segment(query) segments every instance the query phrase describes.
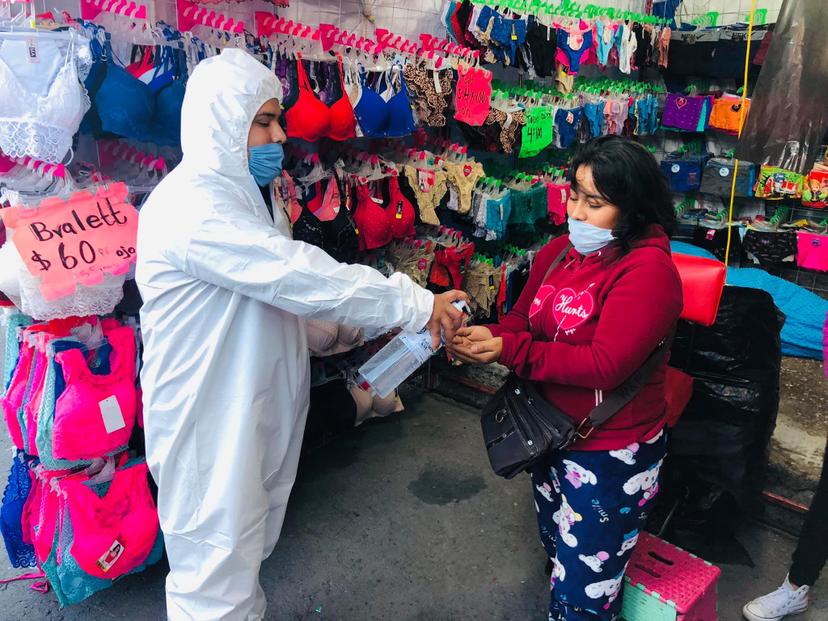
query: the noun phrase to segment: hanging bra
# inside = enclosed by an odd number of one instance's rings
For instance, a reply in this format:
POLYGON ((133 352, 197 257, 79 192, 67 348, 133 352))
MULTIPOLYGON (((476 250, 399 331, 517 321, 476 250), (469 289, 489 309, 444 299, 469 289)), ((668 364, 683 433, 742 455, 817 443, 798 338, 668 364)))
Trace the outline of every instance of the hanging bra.
POLYGON ((24 440, 24 447, 27 453, 34 456, 39 456, 36 445, 37 425, 37 418, 44 393, 44 381, 49 361, 44 353, 36 351, 32 376, 31 389, 27 402, 23 406, 20 416, 24 422, 25 433, 24 440))
POLYGON ((414 227, 416 215, 413 205, 409 201, 403 194, 400 188, 398 176, 394 175, 388 176, 388 199, 386 208, 386 212, 390 220, 392 235, 394 239, 404 239, 415 236, 416 232, 414 227))
MULTIPOLYGON (((0 59, 0 149, 9 156, 21 158, 25 156, 52 163, 61 163, 71 148, 73 137, 91 104, 84 88, 80 83, 76 61, 76 32, 71 30, 70 39, 64 60, 48 87, 46 94, 30 92, 4 60, 0 59)), ((21 47, 21 53, 25 53, 27 48, 21 47)), ((8 45, 13 42, 7 41, 2 45, 8 45)))
POLYGON ((133 570, 145 562, 154 548, 159 532, 158 515, 147 482, 148 471, 145 462, 116 470, 113 479, 103 495, 95 491, 104 485, 67 477, 59 482, 59 486, 64 494, 72 528, 73 540, 69 551, 81 569, 88 574, 97 578, 112 580, 133 570))
POLYGON ((94 101, 101 123, 102 131, 144 142, 152 142, 163 145, 178 145, 180 141, 180 119, 185 87, 180 60, 175 53, 171 58, 175 73, 179 77, 155 95, 149 86, 112 61, 112 54, 108 32, 103 54, 106 61, 105 74, 94 96, 94 101))
POLYGON ((334 177, 331 181, 336 183, 340 204, 335 217, 331 220, 322 222, 324 237, 324 247, 330 256, 340 262, 350 263, 354 261, 359 250, 359 235, 356 224, 344 200, 345 194, 339 184, 339 179, 334 177))
MULTIPOLYGON (((398 76, 400 85, 399 90, 386 101, 381 94, 370 87, 367 80, 367 74, 363 71, 361 75, 362 83, 362 95, 354 110, 365 137, 373 138, 390 137, 401 137, 413 133, 415 126, 413 115, 405 80, 399 67, 395 66, 392 71, 398 76)), ((380 76, 379 85, 385 84, 388 89, 392 86, 388 76, 388 71, 380 76)))
MULTIPOLYGON (((58 352, 75 349, 81 352, 86 359, 91 354, 84 344, 72 337, 52 340, 48 346, 50 361, 44 381, 44 391, 38 417, 35 446, 42 464, 50 470, 59 470, 88 465, 91 460, 64 460, 56 458, 53 454, 53 439, 55 406, 58 398, 66 388, 66 379, 61 365, 54 357, 58 352)), ((91 366, 96 374, 106 375, 110 372, 109 359, 113 348, 105 342, 102 346, 91 352, 92 358, 91 366)))
POLYGON ((295 186, 293 179, 287 172, 283 170, 281 176, 277 178, 274 187, 274 195, 282 209, 292 230, 294 224, 298 219, 302 211, 302 207, 299 203, 296 197, 295 186))
POLYGON ((354 260, 359 248, 359 238, 356 226, 343 199, 344 195, 336 175, 328 178, 327 188, 322 194, 322 181, 314 182, 313 187, 315 196, 308 201, 308 208, 318 220, 322 235, 321 247, 333 258, 340 262, 350 262, 354 260))
POLYGON ((288 136, 311 142, 315 142, 326 137, 338 141, 356 138, 354 112, 344 89, 344 81, 341 59, 338 64, 340 83, 340 98, 329 107, 318 98, 311 87, 301 56, 297 55, 296 65, 298 76, 298 96, 294 104, 286 113, 288 136))
POLYGON ((31 538, 38 562, 43 566, 52 553, 52 549, 56 538, 59 509, 59 498, 51 489, 50 483, 52 478, 49 473, 40 470, 36 479, 34 490, 31 501, 27 506, 29 516, 28 520, 31 530, 31 538))
POLYGON ((31 491, 32 481, 29 468, 30 460, 25 460, 22 452, 17 452, 14 457, 0 507, 0 529, 11 563, 13 567, 32 567, 36 565, 34 549, 23 525, 23 519, 25 504, 31 491))
POLYGON ((9 434, 15 447, 20 449, 24 448, 23 430, 18 419, 18 412, 24 403, 24 399, 32 368, 35 354, 34 348, 25 344, 21 343, 19 357, 11 378, 8 388, 0 403, 2 407, 9 434))
MULTIPOLYGON (((293 223, 293 238, 316 246, 320 248, 324 248, 324 235, 321 221, 313 214, 306 201, 304 205, 300 200, 301 210, 299 217, 293 223)), ((315 191, 312 185, 308 192, 315 191)))
POLYGON ((125 69, 134 77, 145 83, 154 95, 173 82, 175 78, 175 73, 173 64, 175 52, 172 47, 162 47, 160 52, 156 52, 157 48, 153 47, 148 49, 141 46, 134 46, 132 56, 132 63, 125 69))
POLYGON ((314 215, 322 222, 328 222, 336 218, 341 208, 342 202, 342 198, 337 180, 333 177, 327 177, 327 186, 323 189, 323 180, 316 181, 312 185, 314 192, 312 198, 308 198, 308 206, 314 215))
POLYGON ((135 387, 136 343, 132 327, 123 327, 110 330, 106 336, 113 349, 110 359, 110 374, 96 374, 91 370, 82 352, 77 349, 69 349, 55 354, 55 361, 61 365, 66 384, 65 389, 55 402, 54 426, 52 439, 54 456, 63 459, 90 459, 107 455, 128 445, 137 414, 137 395, 135 387))
POLYGON ((373 197, 367 184, 361 184, 356 186, 357 202, 357 207, 354 217, 360 233, 360 251, 372 250, 385 246, 391 242, 393 238, 391 222, 388 214, 382 205, 382 201, 373 197))

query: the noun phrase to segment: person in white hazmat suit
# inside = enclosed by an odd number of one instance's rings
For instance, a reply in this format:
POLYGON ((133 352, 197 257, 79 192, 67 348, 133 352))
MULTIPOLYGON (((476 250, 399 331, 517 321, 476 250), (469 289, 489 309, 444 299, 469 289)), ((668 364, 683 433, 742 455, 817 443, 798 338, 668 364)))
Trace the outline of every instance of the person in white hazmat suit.
POLYGON ((182 112, 182 162, 153 191, 140 213, 136 278, 144 303, 141 313, 144 353, 141 376, 148 466, 159 488, 158 507, 170 568, 166 586, 167 614, 170 621, 262 620, 267 602, 258 580, 260 565, 275 548, 296 474, 309 400, 309 363, 304 318, 315 318, 359 327, 418 330, 428 325, 438 343, 441 325, 448 337, 460 325, 461 315, 450 303, 467 297, 458 291, 435 296, 400 273, 387 278, 367 266, 340 264, 318 248, 292 239, 288 218, 275 202, 271 217, 259 187, 280 173, 281 157, 253 158, 253 153, 281 151, 285 136, 279 124, 281 88, 276 76, 243 50, 232 49, 198 64, 188 81, 182 112))

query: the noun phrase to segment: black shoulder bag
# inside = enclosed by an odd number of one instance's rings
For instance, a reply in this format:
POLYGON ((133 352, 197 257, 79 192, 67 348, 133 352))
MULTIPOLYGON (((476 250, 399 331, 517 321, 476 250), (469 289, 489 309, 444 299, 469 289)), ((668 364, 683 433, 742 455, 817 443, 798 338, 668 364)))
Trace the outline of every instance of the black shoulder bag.
MULTIPOLYGON (((637 371, 590 412, 589 416, 577 425, 572 418, 553 405, 545 401, 536 387, 532 382, 519 378, 513 373, 509 375, 505 383, 485 405, 481 415, 482 431, 491 466, 497 475, 510 478, 527 469, 552 451, 564 449, 578 438, 587 439, 594 429, 604 423, 631 401, 662 363, 670 349, 673 337, 671 333, 655 350, 637 371)), ((542 282, 546 280, 550 272, 562 261, 569 250, 569 245, 550 266, 542 282)))

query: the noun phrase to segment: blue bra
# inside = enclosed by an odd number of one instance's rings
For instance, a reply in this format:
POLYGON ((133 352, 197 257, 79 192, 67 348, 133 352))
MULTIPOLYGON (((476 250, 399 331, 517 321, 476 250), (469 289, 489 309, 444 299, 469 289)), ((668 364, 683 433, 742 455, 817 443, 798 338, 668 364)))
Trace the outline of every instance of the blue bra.
MULTIPOLYGON (((379 93, 371 88, 368 83, 366 73, 362 71, 362 94, 354 110, 356 116, 364 135, 373 138, 406 136, 414 132, 415 128, 413 113, 405 81, 399 67, 395 67, 400 83, 400 89, 386 102, 379 93)), ((382 74, 377 86, 391 85, 386 76, 387 72, 382 74)))
POLYGON ((142 142, 176 146, 180 144, 180 119, 185 89, 184 62, 181 58, 181 50, 165 46, 160 55, 159 68, 149 85, 136 78, 113 61, 109 33, 106 33, 106 42, 104 46, 93 47, 93 53, 99 50, 100 56, 98 60, 101 66, 96 68, 95 81, 98 87, 90 90, 99 121, 91 123, 92 129, 142 142))

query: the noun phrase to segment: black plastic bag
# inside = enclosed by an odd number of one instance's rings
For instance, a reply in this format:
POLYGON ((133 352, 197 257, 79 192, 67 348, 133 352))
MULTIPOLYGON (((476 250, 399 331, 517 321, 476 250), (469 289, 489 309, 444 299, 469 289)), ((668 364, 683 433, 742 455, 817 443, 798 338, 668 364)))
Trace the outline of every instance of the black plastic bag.
POLYGON ((754 506, 762 489, 767 462, 767 448, 775 426, 779 400, 779 381, 781 362, 780 332, 785 319, 767 292, 755 289, 727 286, 724 291, 716 323, 708 328, 681 322, 672 349, 671 364, 695 377, 693 397, 672 433, 672 466, 679 476, 684 472, 726 490, 745 508, 754 506))

